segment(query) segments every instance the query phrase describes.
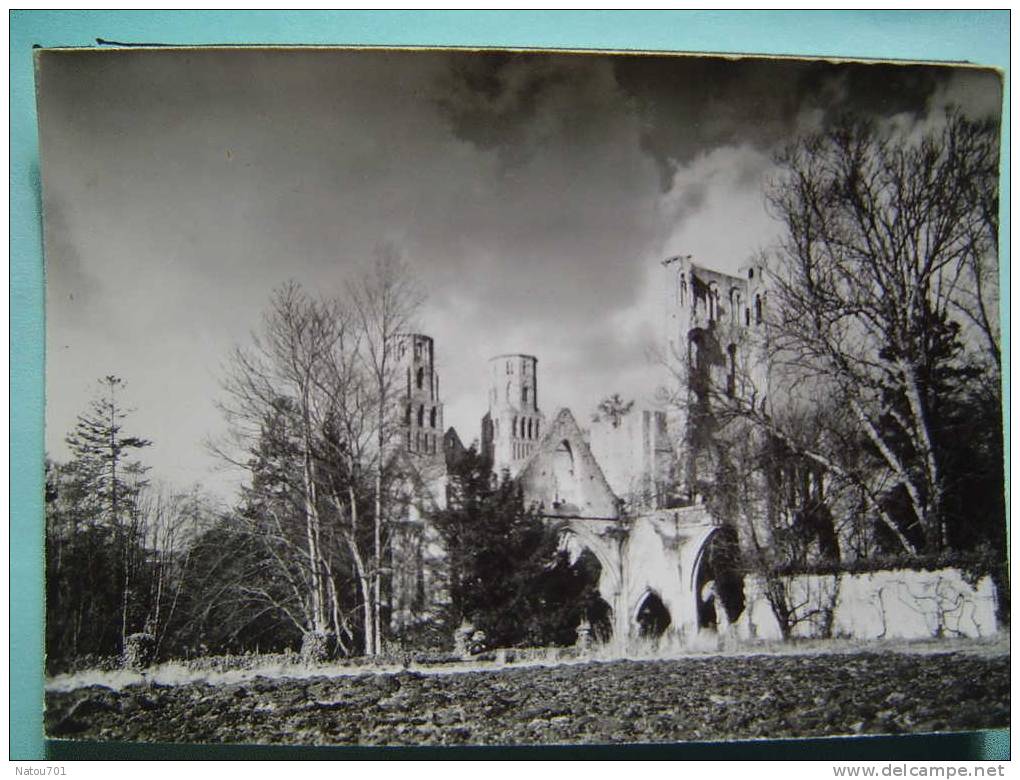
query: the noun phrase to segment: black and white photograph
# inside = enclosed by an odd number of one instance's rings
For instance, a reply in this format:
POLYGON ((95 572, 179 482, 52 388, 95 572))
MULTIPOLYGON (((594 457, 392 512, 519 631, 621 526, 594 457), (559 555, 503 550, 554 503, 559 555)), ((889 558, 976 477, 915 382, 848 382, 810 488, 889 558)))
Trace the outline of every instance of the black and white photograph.
POLYGON ((1002 73, 970 64, 555 50, 99 46, 35 51, 46 285, 45 728, 48 739, 127 743, 402 746, 669 744, 893 734, 943 734, 1009 728, 1011 701, 999 245, 1002 73))

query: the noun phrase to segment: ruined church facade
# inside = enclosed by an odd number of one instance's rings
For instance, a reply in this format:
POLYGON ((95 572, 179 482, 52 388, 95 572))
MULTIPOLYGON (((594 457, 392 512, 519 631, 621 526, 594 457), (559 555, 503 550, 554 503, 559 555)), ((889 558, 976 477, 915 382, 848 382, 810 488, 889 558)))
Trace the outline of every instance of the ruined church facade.
MULTIPOLYGON (((696 438, 699 412, 699 375, 723 381, 734 392, 765 393, 767 376, 756 351, 766 295, 761 268, 747 268, 735 277, 700 267, 687 258, 672 258, 662 263, 665 304, 665 350, 681 366, 684 379, 667 400, 650 387, 647 398, 626 413, 581 424, 571 409, 560 409, 547 417, 540 404, 539 358, 526 354, 499 355, 488 360, 487 410, 481 420, 481 449, 491 460, 495 475, 517 479, 526 501, 561 532, 561 544, 574 558, 588 551, 599 563, 598 590, 609 608, 612 642, 641 637, 663 638, 682 645, 702 631, 716 629, 736 619, 743 609, 743 595, 733 563, 737 541, 732 526, 711 514, 702 500, 707 475, 696 438)), ((440 577, 430 573, 430 564, 441 562, 442 548, 427 521, 428 509, 446 505, 447 476, 463 446, 454 429, 442 432, 442 406, 431 338, 415 334, 406 355, 405 453, 415 497, 394 540, 392 626, 395 631, 427 622, 445 596, 440 577)))

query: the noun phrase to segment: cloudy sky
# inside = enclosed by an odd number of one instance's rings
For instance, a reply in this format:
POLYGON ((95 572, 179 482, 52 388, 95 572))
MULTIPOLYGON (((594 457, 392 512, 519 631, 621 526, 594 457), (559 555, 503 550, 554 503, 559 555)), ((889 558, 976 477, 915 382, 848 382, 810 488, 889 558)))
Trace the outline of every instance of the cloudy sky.
POLYGON ((886 120, 924 122, 956 103, 972 116, 999 112, 998 78, 984 71, 929 67, 673 57, 483 53, 233 49, 42 53, 38 76, 47 276, 47 452, 66 459, 65 437, 107 373, 124 378, 132 431, 155 441, 145 455, 156 477, 184 486, 199 483, 225 496, 234 477, 218 472, 202 441, 223 428, 215 403, 226 355, 256 327, 272 290, 290 278, 321 294, 332 293, 384 243, 398 247, 428 293, 420 328, 435 338, 446 419, 470 443, 486 408, 485 360, 502 352, 526 352, 539 357, 540 403, 547 416, 568 405, 582 421, 609 392, 641 397, 654 381, 646 354, 659 340, 660 259, 690 253, 700 264, 732 272, 776 235, 760 195, 776 147, 849 111, 886 120))

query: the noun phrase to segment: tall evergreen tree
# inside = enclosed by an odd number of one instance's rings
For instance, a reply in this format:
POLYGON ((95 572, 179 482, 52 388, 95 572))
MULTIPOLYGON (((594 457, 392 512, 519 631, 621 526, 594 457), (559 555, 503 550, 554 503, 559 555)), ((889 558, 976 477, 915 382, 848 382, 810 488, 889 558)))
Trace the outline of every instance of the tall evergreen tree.
POLYGON ((607 623, 607 609, 597 594, 598 567, 587 558, 571 561, 566 551, 559 548, 560 529, 542 518, 526 505, 519 485, 512 480, 494 481, 489 460, 472 448, 467 451, 453 472, 448 506, 431 517, 447 549, 450 602, 448 626, 457 626, 463 619, 485 632, 490 646, 569 644, 574 640, 576 627, 583 617, 600 624, 607 623))
POLYGON ((115 529, 123 528, 134 512, 139 491, 147 484, 144 476, 149 469, 130 457, 132 452, 151 446, 151 441, 124 433, 124 422, 129 412, 119 402, 117 394, 123 387, 123 380, 110 374, 99 380, 102 389, 100 395, 92 401, 87 412, 79 416, 75 430, 65 439, 73 454, 76 468, 89 489, 91 522, 104 524, 115 529))
POLYGON ((101 389, 66 440, 74 458, 65 465, 48 464, 46 505, 47 535, 47 655, 51 669, 84 654, 112 655, 120 652, 125 634, 142 628, 147 615, 146 606, 136 602, 132 595, 146 565, 145 531, 146 522, 139 498, 146 485, 147 467, 131 455, 151 445, 147 439, 125 433, 125 421, 129 414, 118 398, 124 382, 114 375, 99 379, 101 389))

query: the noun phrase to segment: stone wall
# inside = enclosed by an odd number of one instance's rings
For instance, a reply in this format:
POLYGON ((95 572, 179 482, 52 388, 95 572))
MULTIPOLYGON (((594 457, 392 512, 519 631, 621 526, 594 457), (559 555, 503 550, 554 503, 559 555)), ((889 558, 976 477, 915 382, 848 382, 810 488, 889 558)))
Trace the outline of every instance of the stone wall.
POLYGON ((628 509, 632 512, 662 507, 669 482, 674 476, 672 472, 674 457, 666 413, 660 410, 640 408, 631 411, 618 420, 604 419, 593 422, 590 429, 590 448, 613 492, 625 501, 628 509))
MULTIPOLYGON (((947 568, 933 571, 900 570, 838 575, 802 575, 783 579, 788 604, 795 607, 792 637, 822 637, 830 625, 832 637, 867 640, 882 639, 921 639, 939 637, 982 637, 991 635, 997 630, 995 589, 990 577, 983 577, 972 587, 959 570, 947 568)), ((760 578, 753 577, 745 580, 746 609, 733 628, 744 639, 781 639, 780 626, 766 596, 765 582, 760 578)))

